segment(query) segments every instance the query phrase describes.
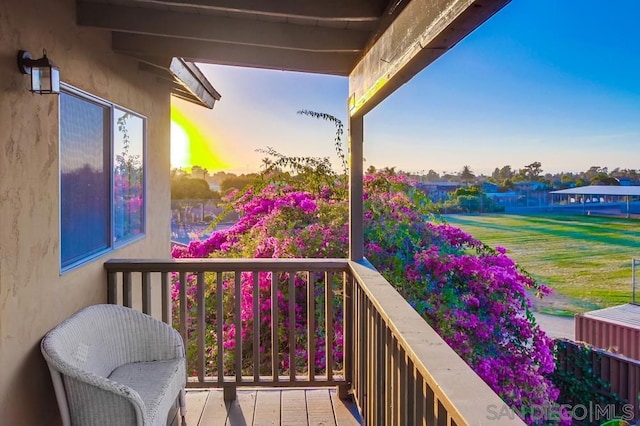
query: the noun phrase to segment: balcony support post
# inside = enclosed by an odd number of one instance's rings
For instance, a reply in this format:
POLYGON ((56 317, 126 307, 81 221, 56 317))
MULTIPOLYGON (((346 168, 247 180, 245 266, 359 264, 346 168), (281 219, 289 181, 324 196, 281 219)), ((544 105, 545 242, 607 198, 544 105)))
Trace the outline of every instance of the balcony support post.
POLYGON ((349 211, 349 230, 350 234, 349 243, 349 258, 353 261, 360 261, 364 259, 363 214, 363 141, 364 137, 363 120, 363 115, 349 117, 349 200, 350 204, 349 211))
POLYGON ((353 393, 352 389, 353 383, 353 368, 354 346, 353 335, 354 309, 353 307, 354 281, 351 274, 343 274, 343 295, 344 293, 343 304, 344 313, 343 320, 343 328, 344 332, 343 339, 343 358, 345 383, 338 386, 338 395, 340 399, 346 399, 353 400, 353 393))

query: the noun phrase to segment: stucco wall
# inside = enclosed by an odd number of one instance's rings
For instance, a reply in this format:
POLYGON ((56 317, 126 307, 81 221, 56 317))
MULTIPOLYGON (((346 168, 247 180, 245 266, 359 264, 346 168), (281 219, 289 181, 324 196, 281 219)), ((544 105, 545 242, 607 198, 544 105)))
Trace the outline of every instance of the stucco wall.
POLYGON ((53 326, 83 306, 106 302, 106 286, 102 263, 108 258, 165 257, 169 255, 169 160, 170 94, 148 75, 140 71, 133 60, 113 53, 110 48, 110 33, 75 26, 75 0, 1 0, 0 5, 0 424, 15 425, 57 424, 59 420, 50 378, 39 349, 40 338, 53 326), (60 67, 62 81, 135 111, 148 117, 147 197, 147 236, 143 239, 70 272, 60 275, 58 132, 58 97, 33 95, 28 92, 29 80, 17 71, 16 52, 23 48, 38 57, 44 47, 49 57, 60 67))

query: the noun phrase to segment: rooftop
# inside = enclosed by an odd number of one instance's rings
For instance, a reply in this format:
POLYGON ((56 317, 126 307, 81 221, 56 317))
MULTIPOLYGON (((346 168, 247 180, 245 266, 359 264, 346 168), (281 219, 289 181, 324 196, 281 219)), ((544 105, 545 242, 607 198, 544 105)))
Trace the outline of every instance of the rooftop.
POLYGON ((550 192, 556 194, 595 195, 627 196, 640 196, 640 186, 617 186, 595 185, 588 185, 590 186, 585 186, 550 192))
POLYGON ((583 316, 591 318, 598 319, 602 321, 639 329, 640 329, 640 305, 634 304, 626 304, 592 311, 582 314, 583 316))

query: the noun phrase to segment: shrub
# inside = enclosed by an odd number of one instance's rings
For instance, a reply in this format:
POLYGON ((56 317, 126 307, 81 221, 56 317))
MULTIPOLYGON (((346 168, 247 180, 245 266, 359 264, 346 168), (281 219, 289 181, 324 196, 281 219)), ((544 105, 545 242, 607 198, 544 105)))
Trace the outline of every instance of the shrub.
MULTIPOLYGON (((485 382, 519 413, 526 413, 529 407, 554 404, 559 391, 547 377, 554 369, 552 342, 535 322, 526 290, 533 289, 541 296, 550 292, 548 288, 537 283, 510 259, 503 248, 492 249, 458 229, 437 221, 430 213, 432 208, 427 198, 405 177, 388 169, 364 177, 364 221, 366 257, 485 382)), ((238 212, 239 220, 230 228, 215 232, 205 241, 193 241, 186 247, 174 247, 173 257, 319 258, 328 257, 346 257, 348 250, 348 210, 346 173, 338 174, 331 169, 328 159, 290 158, 269 149, 265 153, 274 159, 266 170, 244 191, 227 194, 228 211, 238 212)), ((252 295, 253 283, 248 274, 241 277, 243 337, 250 337, 253 323, 252 295)), ((261 326, 269 330, 271 306, 269 300, 269 274, 259 274, 261 326)), ((323 365, 325 339, 322 310, 318 310, 317 326, 317 368, 323 365)), ((287 274, 279 277, 278 295, 280 318, 288 318, 287 274)), ((303 292, 296 292, 296 330, 305 328, 306 313, 303 292)), ((339 320, 334 324, 335 336, 332 340, 336 365, 341 363, 342 328, 339 320)), ((207 330, 207 358, 214 366, 216 361, 215 332, 207 330)), ((225 348, 234 348, 237 332, 228 320, 223 335, 225 348)), ((293 342, 298 353, 305 354, 305 336, 293 342)), ((251 345, 243 345, 243 359, 251 360, 251 345)), ((278 347, 281 353, 288 353, 289 343, 284 338, 278 347)), ((236 284, 228 276, 221 285, 230 290, 236 284)), ((215 298, 214 283, 210 282, 206 297, 215 298)), ((334 308, 341 317, 341 304, 337 297, 334 308)), ((321 287, 315 296, 321 304, 324 292, 321 287)), ((296 286, 305 286, 305 281, 296 276, 296 286)), ((175 281, 173 295, 177 298, 179 283, 175 281)), ((233 359, 225 359, 225 366, 233 366, 233 359)), ((280 365, 281 371, 288 369, 285 359, 280 365)), ((524 414, 525 420, 534 425, 534 419, 524 414)), ((267 342, 262 340, 260 351, 267 347, 267 342)), ((233 300, 224 300, 225 306, 231 306, 233 300)))

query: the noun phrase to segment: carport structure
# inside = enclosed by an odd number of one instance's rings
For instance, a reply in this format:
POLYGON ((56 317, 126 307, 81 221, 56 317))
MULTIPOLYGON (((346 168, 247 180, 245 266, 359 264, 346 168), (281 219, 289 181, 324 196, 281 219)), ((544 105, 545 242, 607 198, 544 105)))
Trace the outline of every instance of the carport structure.
POLYGON ((598 196, 613 197, 624 197, 626 204, 626 217, 630 218, 630 201, 631 197, 640 197, 640 186, 616 186, 593 185, 567 189, 564 190, 552 191, 551 194, 565 195, 567 196, 578 195, 582 197, 583 212, 586 207, 586 201, 588 197, 598 196))

